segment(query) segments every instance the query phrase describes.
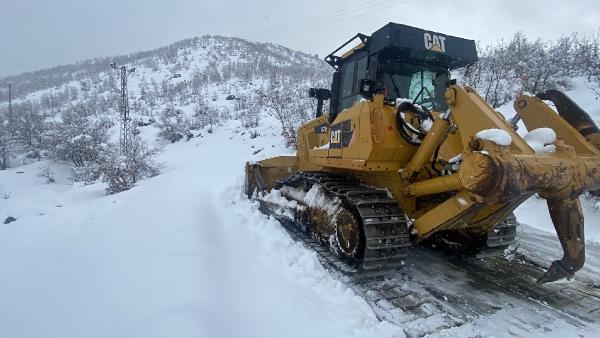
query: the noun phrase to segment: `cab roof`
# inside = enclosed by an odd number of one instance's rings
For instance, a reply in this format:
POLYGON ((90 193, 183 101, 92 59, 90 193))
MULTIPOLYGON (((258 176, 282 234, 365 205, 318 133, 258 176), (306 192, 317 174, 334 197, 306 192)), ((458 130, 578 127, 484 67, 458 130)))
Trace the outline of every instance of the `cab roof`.
POLYGON ((454 69, 464 67, 475 63, 478 59, 474 41, 396 23, 389 23, 369 36, 359 33, 345 43, 326 57, 325 61, 337 70, 345 60, 356 52, 366 50, 371 56, 392 57, 407 63, 428 65, 448 69, 454 69), (336 53, 357 38, 361 41, 359 45, 341 56, 335 56, 336 53))

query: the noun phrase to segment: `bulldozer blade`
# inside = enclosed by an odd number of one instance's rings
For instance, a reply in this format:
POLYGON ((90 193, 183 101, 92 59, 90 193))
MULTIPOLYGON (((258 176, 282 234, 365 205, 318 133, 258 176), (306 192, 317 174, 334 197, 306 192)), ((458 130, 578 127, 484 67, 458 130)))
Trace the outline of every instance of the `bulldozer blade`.
POLYGON ((248 198, 252 197, 255 192, 259 195, 263 195, 267 189, 266 184, 260 170, 261 169, 260 165, 247 163, 246 166, 245 181, 245 185, 244 189, 246 194, 248 198))
POLYGON ((556 281, 563 278, 572 278, 573 274, 583 266, 585 261, 585 249, 583 219, 583 215, 579 198, 576 197, 565 199, 548 199, 547 203, 552 220, 564 253, 562 259, 557 261, 553 261, 546 273, 537 280, 538 284, 556 281))

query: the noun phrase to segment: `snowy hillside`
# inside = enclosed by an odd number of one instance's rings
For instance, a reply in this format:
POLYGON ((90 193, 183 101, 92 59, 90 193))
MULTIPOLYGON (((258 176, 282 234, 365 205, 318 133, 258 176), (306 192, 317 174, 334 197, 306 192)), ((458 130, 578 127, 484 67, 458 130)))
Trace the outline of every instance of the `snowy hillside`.
MULTIPOLYGON (((4 83, 13 82, 13 96, 19 99, 31 98, 30 94, 46 89, 59 97, 65 86, 75 86, 79 83, 83 85, 81 91, 87 91, 89 85, 94 86, 109 69, 110 63, 125 64, 140 68, 148 68, 155 72, 162 72, 154 79, 159 83, 177 73, 193 72, 193 76, 183 76, 181 80, 193 81, 209 76, 208 68, 212 77, 228 78, 233 74, 241 75, 247 79, 257 74, 265 76, 269 75, 264 68, 275 69, 282 73, 322 72, 326 67, 325 63, 317 57, 291 50, 282 46, 268 43, 255 43, 236 38, 206 35, 201 37, 182 40, 167 46, 153 50, 118 56, 88 60, 68 65, 64 65, 2 78, 4 83)), ((0 90, 0 103, 7 103, 7 89, 3 86, 0 90)))
MULTIPOLYGON (((600 212, 597 200, 582 198, 586 222, 587 262, 574 281, 520 290, 522 280, 513 274, 488 277, 497 283, 517 286, 493 289, 481 282, 488 269, 486 261, 461 262, 416 249, 405 271, 376 285, 386 292, 406 292, 416 303, 403 309, 324 268, 315 253, 289 236, 279 223, 259 212, 257 203, 246 199, 242 192, 244 162, 294 152, 288 145, 295 127, 313 113, 314 103, 302 98, 307 87, 328 86, 330 70, 317 58, 274 45, 249 43, 238 39, 206 37, 187 40, 163 49, 117 60, 137 69, 129 79, 132 115, 139 137, 153 147, 163 148, 155 160, 164 164, 160 175, 140 181, 131 190, 108 196, 93 159, 79 162, 81 149, 103 152, 105 145, 119 140, 114 72, 106 70, 106 60, 75 65, 78 70, 67 77, 70 70, 24 75, 22 81, 45 79, 53 84, 44 88, 29 83, 30 91, 14 102, 23 116, 43 115, 43 121, 23 119, 21 135, 34 135, 29 145, 24 138, 8 144, 13 146, 10 169, 0 171, 0 221, 10 220, 0 225, 0 337, 306 337, 506 336, 600 336, 595 309, 577 317, 569 302, 552 304, 552 292, 583 285, 591 290, 598 289, 600 266, 600 212), (294 113, 283 117, 275 112, 284 104, 294 113), (80 148, 81 133, 93 140, 80 148), (460 264, 480 269, 478 274, 460 264)), ((533 197, 516 211, 521 222, 516 249, 506 256, 517 273, 525 255, 544 268, 561 253, 544 201, 533 197)), ((600 122, 596 96, 580 78, 568 93, 600 122)), ((508 118, 513 112, 510 104, 497 108, 508 118)))
POLYGON ((152 124, 160 129, 160 136, 171 141, 194 137, 194 131, 232 119, 241 120, 247 128, 257 127, 262 111, 277 115, 282 128, 292 144, 296 126, 309 119, 308 113, 315 104, 306 94, 310 86, 328 86, 331 74, 329 67, 317 57, 293 51, 279 45, 252 43, 241 39, 209 36, 182 41, 154 51, 139 53, 124 57, 88 61, 3 79, 3 81, 14 81, 12 109, 9 113, 7 88, 0 88, 0 116, 3 122, 0 126, 0 168, 17 166, 41 159, 52 159, 65 162, 72 166, 75 181, 92 182, 99 178, 99 168, 110 143, 117 141, 120 88, 119 74, 109 65, 114 61, 132 71, 127 78, 133 134, 144 132, 138 128, 152 124), (291 102, 288 97, 298 97, 291 102))

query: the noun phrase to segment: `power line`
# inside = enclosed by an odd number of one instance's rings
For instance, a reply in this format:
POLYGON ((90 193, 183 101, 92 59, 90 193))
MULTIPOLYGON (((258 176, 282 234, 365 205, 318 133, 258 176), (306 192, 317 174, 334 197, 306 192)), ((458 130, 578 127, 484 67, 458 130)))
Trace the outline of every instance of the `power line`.
POLYGON ((330 19, 331 18, 360 10, 366 7, 389 3, 389 0, 373 0, 357 5, 347 7, 343 9, 329 12, 316 16, 307 18, 280 26, 249 34, 240 36, 245 39, 256 38, 267 35, 270 33, 278 33, 284 30, 298 26, 330 19))
POLYGON ((247 39, 251 38, 257 40, 259 39, 279 37, 288 34, 292 34, 325 26, 351 19, 398 6, 409 4, 417 0, 411 0, 403 2, 394 2, 378 0, 374 0, 358 5, 345 8, 346 9, 326 13, 321 15, 308 18, 289 24, 273 28, 259 32, 243 36, 241 37, 247 39))
POLYGON ((339 10, 304 19, 296 22, 266 30, 261 33, 257 33, 251 36, 255 39, 266 38, 274 34, 279 35, 287 31, 294 31, 301 28, 330 21, 340 17, 362 11, 366 8, 378 6, 384 4, 389 4, 389 1, 385 0, 376 0, 339 10))
POLYGON ((410 0, 403 3, 395 3, 389 4, 389 0, 387 5, 381 7, 375 8, 369 11, 363 12, 346 17, 341 17, 335 20, 331 21, 323 22, 319 24, 304 27, 291 32, 284 33, 280 33, 276 35, 271 36, 271 38, 275 38, 283 36, 287 34, 292 34, 319 28, 333 24, 353 19, 359 17, 378 12, 394 7, 402 5, 406 5, 417 0, 410 0))

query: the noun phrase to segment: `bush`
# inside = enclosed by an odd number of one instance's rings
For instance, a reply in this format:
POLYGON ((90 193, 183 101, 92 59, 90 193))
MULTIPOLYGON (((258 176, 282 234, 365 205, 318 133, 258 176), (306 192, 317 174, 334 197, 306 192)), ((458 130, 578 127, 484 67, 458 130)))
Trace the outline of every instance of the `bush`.
POLYGON ((95 183, 99 179, 101 175, 100 164, 94 161, 95 162, 86 162, 81 166, 71 166, 71 179, 75 182, 82 182, 86 185, 95 183))
POLYGON ((161 164, 155 162, 153 158, 160 150, 156 148, 149 149, 139 138, 135 138, 131 143, 127 154, 120 154, 117 147, 113 146, 101 163, 99 169, 102 174, 102 181, 108 184, 106 190, 108 194, 113 194, 131 189, 140 180, 158 175, 162 166, 161 164))
POLYGON ((55 160, 68 162, 73 169, 73 181, 83 181, 87 183, 93 182, 99 178, 100 173, 98 168, 98 164, 105 155, 105 153, 109 139, 108 130, 112 126, 112 122, 106 117, 100 117, 96 116, 86 107, 79 105, 67 108, 60 114, 60 120, 52 122, 49 126, 49 130, 41 135, 44 150, 48 152, 51 158, 55 160))
POLYGON ((46 183, 55 183, 55 175, 48 165, 47 165, 40 168, 38 173, 37 174, 38 177, 46 178, 46 183))
POLYGON ((197 104, 194 110, 195 112, 192 119, 191 126, 194 129, 201 129, 207 126, 209 127, 208 132, 211 133, 213 132, 213 128, 215 124, 219 123, 220 119, 219 112, 216 108, 208 105, 204 100, 200 100, 197 104))
POLYGON ((188 118, 182 110, 171 108, 166 108, 162 113, 159 118, 158 127, 160 130, 158 135, 174 143, 186 137, 190 134, 190 122, 188 118))

